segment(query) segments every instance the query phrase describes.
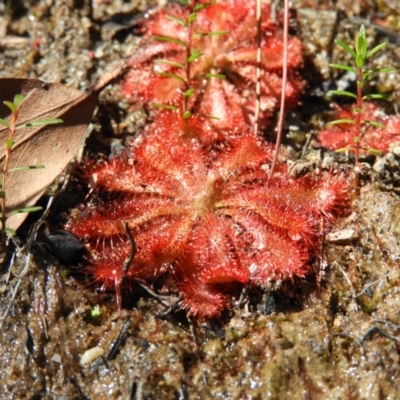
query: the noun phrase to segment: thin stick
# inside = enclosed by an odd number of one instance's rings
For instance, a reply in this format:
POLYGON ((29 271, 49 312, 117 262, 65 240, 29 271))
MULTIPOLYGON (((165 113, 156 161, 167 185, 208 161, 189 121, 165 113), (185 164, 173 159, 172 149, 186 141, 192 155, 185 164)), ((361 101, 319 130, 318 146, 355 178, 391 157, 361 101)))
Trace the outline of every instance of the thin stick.
POLYGON ((261 50, 261 0, 256 0, 256 9, 257 31, 257 44, 256 63, 257 67, 256 72, 256 99, 254 121, 254 132, 257 133, 259 129, 259 120, 261 101, 261 55, 262 57, 261 50))
POLYGON ((117 303, 119 311, 121 310, 122 301, 122 297, 121 292, 123 283, 125 279, 127 273, 132 263, 133 259, 137 252, 137 246, 133 236, 130 231, 129 226, 127 222, 125 222, 124 226, 127 238, 131 246, 131 250, 126 259, 124 260, 122 273, 119 280, 116 283, 116 291, 117 303))
POLYGON ((108 354, 107 355, 107 360, 112 360, 115 358, 120 347, 123 343, 126 338, 128 332, 130 328, 132 322, 130 318, 131 317, 126 317, 124 321, 121 329, 116 339, 112 345, 110 350, 108 354))
POLYGON ((129 226, 127 222, 125 222, 124 226, 127 237, 129 242, 131 246, 131 251, 128 256, 124 261, 123 274, 122 272, 121 279, 121 285, 131 265, 133 259, 137 252, 137 246, 133 236, 130 231, 129 226))
POLYGON ((384 276, 376 280, 369 284, 365 287, 363 288, 361 292, 355 295, 356 299, 357 298, 364 294, 369 288, 378 283, 379 283, 384 280, 389 276, 389 272, 387 272, 384 276))
POLYGON ((285 110, 285 98, 287 81, 288 47, 288 32, 289 10, 289 0, 284 0, 284 26, 283 39, 284 43, 283 54, 282 80, 281 91, 281 96, 279 118, 277 130, 277 137, 276 141, 274 154, 271 166, 269 177, 270 179, 273 175, 274 171, 277 161, 279 149, 281 143, 282 137, 284 116, 285 110))
POLYGON ((377 332, 381 334, 383 336, 392 340, 396 342, 400 342, 400 339, 393 335, 391 335, 379 327, 373 326, 375 327, 370 328, 362 337, 359 341, 359 344, 362 345, 366 338, 373 333, 377 332))

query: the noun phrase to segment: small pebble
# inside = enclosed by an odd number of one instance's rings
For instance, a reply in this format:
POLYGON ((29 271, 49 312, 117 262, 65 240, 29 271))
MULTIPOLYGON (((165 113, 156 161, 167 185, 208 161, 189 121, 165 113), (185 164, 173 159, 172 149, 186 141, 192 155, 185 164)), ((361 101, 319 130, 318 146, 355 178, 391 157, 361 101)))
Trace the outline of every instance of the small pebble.
POLYGON ((90 349, 89 349, 83 354, 79 363, 83 366, 90 364, 95 360, 100 357, 104 355, 104 349, 100 347, 94 347, 90 349))
POLYGON ((357 238, 357 234, 355 230, 350 228, 349 229, 345 229, 334 232, 332 232, 326 235, 326 240, 331 243, 346 242, 353 240, 357 238))

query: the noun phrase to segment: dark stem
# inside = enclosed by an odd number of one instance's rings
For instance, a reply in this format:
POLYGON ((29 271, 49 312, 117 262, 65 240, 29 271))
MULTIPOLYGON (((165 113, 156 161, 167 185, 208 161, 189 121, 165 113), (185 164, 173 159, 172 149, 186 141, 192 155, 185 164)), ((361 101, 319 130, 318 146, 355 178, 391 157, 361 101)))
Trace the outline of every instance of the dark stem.
POLYGON ((137 252, 137 246, 133 236, 130 231, 129 226, 127 222, 125 222, 124 227, 126 235, 131 246, 131 250, 127 257, 124 261, 122 273, 119 280, 116 282, 117 304, 120 311, 122 303, 122 298, 121 294, 123 282, 127 274, 132 263, 133 259, 137 252))

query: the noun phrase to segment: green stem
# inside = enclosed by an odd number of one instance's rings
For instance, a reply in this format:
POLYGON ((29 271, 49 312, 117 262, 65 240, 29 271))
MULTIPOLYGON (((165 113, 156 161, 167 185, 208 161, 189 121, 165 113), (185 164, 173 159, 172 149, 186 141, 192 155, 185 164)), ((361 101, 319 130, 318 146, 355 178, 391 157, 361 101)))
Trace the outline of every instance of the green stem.
POLYGON ((7 178, 9 171, 9 167, 11 156, 12 150, 12 146, 7 145, 7 141, 12 141, 15 135, 18 115, 18 110, 11 113, 11 120, 9 126, 9 134, 7 140, 5 144, 5 158, 4 165, 2 171, 2 190, 4 194, 1 199, 1 229, 2 247, 3 251, 6 251, 6 210, 6 198, 7 178))
POLYGON ((355 116, 356 128, 356 132, 358 132, 358 139, 355 145, 355 159, 356 167, 359 167, 360 143, 361 138, 363 133, 362 130, 362 111, 363 83, 364 85, 363 76, 363 68, 357 68, 357 92, 356 109, 357 111, 355 116))
MULTIPOLYGON (((186 80, 184 92, 184 108, 183 111, 184 115, 188 111, 188 105, 189 97, 185 95, 186 92, 190 89, 191 71, 191 63, 188 61, 191 55, 192 48, 193 30, 193 21, 190 21, 188 17, 188 37, 186 51, 186 80)), ((196 0, 191 0, 189 6, 189 17, 193 13, 196 5, 196 0)))

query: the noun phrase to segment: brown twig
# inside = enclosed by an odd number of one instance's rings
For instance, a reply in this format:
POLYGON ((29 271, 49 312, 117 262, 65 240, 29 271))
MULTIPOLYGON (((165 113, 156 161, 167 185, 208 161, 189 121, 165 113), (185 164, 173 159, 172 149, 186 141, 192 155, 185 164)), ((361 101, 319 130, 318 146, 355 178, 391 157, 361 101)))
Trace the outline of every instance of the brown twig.
POLYGON ((283 61, 282 76, 281 95, 279 117, 277 131, 277 137, 275 145, 275 149, 270 171, 269 178, 273 176, 274 171, 277 161, 279 150, 280 145, 282 140, 282 136, 284 119, 285 107, 285 99, 287 80, 288 66, 287 68, 288 60, 288 39, 289 5, 289 0, 284 0, 284 22, 283 43, 284 41, 283 50, 283 61))

